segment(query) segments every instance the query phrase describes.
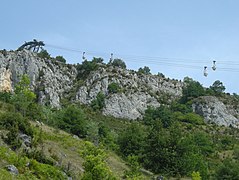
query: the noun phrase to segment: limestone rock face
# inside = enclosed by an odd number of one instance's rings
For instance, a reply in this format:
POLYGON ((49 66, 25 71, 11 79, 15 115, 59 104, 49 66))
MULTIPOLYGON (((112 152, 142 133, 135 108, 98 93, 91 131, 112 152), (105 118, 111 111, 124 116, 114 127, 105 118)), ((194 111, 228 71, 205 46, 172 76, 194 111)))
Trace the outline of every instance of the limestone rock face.
POLYGON ((223 103, 217 98, 213 96, 205 96, 197 99, 193 104, 193 110, 198 114, 203 116, 206 122, 211 123, 215 123, 218 125, 230 126, 230 125, 237 128, 239 127, 239 120, 235 117, 234 117, 223 103))
POLYGON ((55 107, 60 107, 60 100, 63 96, 64 92, 65 92, 72 88, 73 84, 73 80, 76 78, 77 72, 74 66, 70 65, 68 66, 52 60, 38 58, 36 54, 26 50, 21 51, 15 51, 4 53, 5 54, 0 53, 0 90, 2 91, 7 90, 5 91, 10 91, 14 88, 15 84, 19 82, 20 78, 23 74, 27 74, 31 81, 31 86, 34 91, 38 94, 39 102, 43 104, 48 104, 55 107))
MULTIPOLYGON (((101 92, 105 95, 105 106, 103 110, 103 114, 120 118, 134 119, 141 118, 148 106, 158 107, 162 104, 168 104, 172 101, 182 96, 182 89, 185 84, 180 81, 170 79, 155 75, 148 75, 140 74, 132 70, 128 70, 102 64, 98 64, 99 68, 80 80, 75 79, 79 75, 75 65, 65 64, 58 62, 53 59, 40 59, 37 54, 26 50, 21 51, 0 51, 0 91, 5 91, 10 92, 14 90, 15 85, 19 82, 20 78, 23 74, 27 74, 30 78, 31 82, 31 87, 37 95, 39 103, 50 105, 54 107, 60 108, 62 98, 70 97, 72 101, 88 105, 96 98, 98 93, 101 92), (109 87, 112 83, 116 83, 119 87, 117 92, 113 93, 109 91, 109 87)), ((235 108, 235 104, 225 104, 216 97, 206 96, 195 100, 193 104, 194 111, 204 117, 206 122, 213 122, 220 125, 239 127, 239 120, 235 117, 239 117, 239 108, 235 108)))
POLYGON ((11 78, 11 73, 9 69, 4 69, 0 70, 0 91, 9 92, 11 92, 13 90, 12 87, 11 79, 10 76, 11 78))
POLYGON ((106 98, 105 103, 105 107, 103 110, 103 114, 121 118, 135 119, 140 118, 148 106, 152 106, 157 107, 161 104, 167 103, 181 96, 182 92, 183 83, 179 81, 166 79, 155 75, 146 75, 138 74, 131 70, 127 70, 111 66, 107 67, 101 66, 98 70, 92 72, 86 80, 84 85, 79 88, 76 94, 75 100, 80 102, 84 104, 90 104, 92 100, 94 100, 99 92, 105 93, 106 98), (112 93, 108 92, 108 88, 111 83, 116 83, 119 85, 120 89, 118 93, 112 93))

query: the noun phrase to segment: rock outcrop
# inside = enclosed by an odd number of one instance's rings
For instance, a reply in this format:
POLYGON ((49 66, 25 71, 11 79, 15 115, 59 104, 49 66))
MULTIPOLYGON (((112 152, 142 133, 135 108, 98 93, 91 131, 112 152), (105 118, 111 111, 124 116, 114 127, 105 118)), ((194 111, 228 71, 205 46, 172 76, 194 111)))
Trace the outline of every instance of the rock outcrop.
POLYGON ((183 83, 179 81, 167 79, 159 76, 138 74, 134 71, 111 66, 107 66, 103 64, 99 64, 100 67, 96 70, 90 73, 83 83, 77 86, 78 81, 76 79, 78 73, 75 65, 65 64, 58 62, 53 59, 43 59, 38 57, 37 54, 27 50, 20 51, 4 51, 4 53, 0 53, 0 91, 12 91, 17 83, 19 82, 21 75, 26 74, 30 77, 31 82, 31 86, 38 96, 39 103, 50 105, 53 107, 60 107, 62 98, 65 98, 68 94, 73 92, 74 96, 71 100, 80 102, 84 104, 90 104, 96 97, 99 92, 101 92, 106 95, 105 104, 103 111, 104 115, 109 115, 120 118, 136 119, 141 117, 148 105, 149 106, 159 106, 181 96, 183 83), (118 93, 112 94, 108 92, 108 87, 113 82, 118 84, 120 86, 120 90, 118 93))
MULTIPOLYGON (((161 76, 140 74, 132 70, 128 70, 99 63, 99 67, 83 78, 79 79, 79 75, 75 65, 64 64, 53 59, 43 59, 38 57, 37 54, 26 50, 21 51, 0 51, 0 91, 4 91, 11 92, 20 79, 21 75, 26 74, 30 77, 31 83, 31 87, 36 93, 41 104, 45 104, 60 108, 62 99, 66 97, 74 101, 89 105, 97 96, 101 91, 105 96, 105 106, 103 109, 103 114, 120 118, 134 119, 141 118, 148 106, 158 107, 162 104, 168 104, 172 101, 182 96, 182 90, 184 83, 180 81, 167 79, 161 76), (113 83, 117 84, 118 88, 117 92, 109 92, 109 86, 113 83)), ((233 108, 228 104, 226 105, 216 97, 206 96, 195 100, 193 104, 194 111, 204 117, 206 122, 213 122, 220 125, 239 127, 239 120, 235 117, 239 117, 239 112, 238 108, 233 108)))
POLYGON ((0 90, 5 91, 13 91, 15 84, 19 82, 21 75, 26 74, 30 77, 32 89, 38 94, 39 102, 43 104, 49 104, 55 107, 60 107, 60 101, 66 91, 72 88, 73 84, 73 80, 76 78, 77 72, 74 66, 70 65, 65 65, 61 63, 51 60, 38 58, 36 54, 26 50, 21 51, 14 51, 10 52, 0 53, 0 90))
POLYGON ((9 69, 2 69, 2 71, 0 71, 0 91, 9 92, 11 92, 13 90, 12 85, 11 79, 10 76, 11 78, 11 73, 9 69))
POLYGON ((85 84, 78 89, 75 100, 80 102, 84 104, 90 104, 92 100, 94 100, 99 92, 104 93, 106 97, 105 102, 105 107, 103 110, 103 114, 121 118, 134 119, 141 118, 144 112, 148 106, 152 106, 157 107, 161 104, 168 103, 174 99, 179 97, 182 95, 182 91, 183 83, 179 81, 175 80, 170 80, 159 76, 153 75, 147 75, 137 74, 136 72, 115 67, 111 66, 110 67, 102 66, 99 69, 91 73, 87 79, 86 78, 85 84), (109 93, 108 88, 111 83, 116 83, 120 88, 119 93, 109 93))
POLYGON ((214 123, 218 125, 231 126, 238 128, 239 126, 239 120, 231 114, 229 110, 227 109, 226 105, 217 98, 213 96, 203 96, 205 97, 201 97, 195 100, 192 106, 194 111, 195 112, 200 115, 204 117, 204 120, 208 123, 214 123))

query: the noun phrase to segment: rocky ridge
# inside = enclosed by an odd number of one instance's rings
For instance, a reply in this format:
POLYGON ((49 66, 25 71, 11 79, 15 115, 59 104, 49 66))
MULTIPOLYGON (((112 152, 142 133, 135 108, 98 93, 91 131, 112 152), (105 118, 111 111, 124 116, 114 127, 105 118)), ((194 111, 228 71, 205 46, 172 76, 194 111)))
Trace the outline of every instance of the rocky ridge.
POLYGON ((183 83, 179 81, 167 79, 159 76, 153 75, 146 75, 138 74, 134 71, 111 66, 101 66, 99 69, 91 73, 86 80, 84 85, 80 87, 76 94, 76 101, 79 101, 84 104, 90 104, 92 100, 94 100, 99 92, 103 92, 106 96, 105 104, 105 108, 103 110, 103 114, 107 115, 111 115, 118 118, 122 118, 135 119, 140 118, 148 106, 152 106, 156 107, 163 103, 167 103, 174 99, 178 98, 182 95, 182 91, 183 83), (120 93, 108 93, 108 86, 112 83, 117 83, 120 87, 120 93))
POLYGON ((66 90, 70 89, 73 85, 73 80, 75 79, 77 72, 74 66, 67 66, 57 62, 51 60, 38 58, 36 54, 26 50, 21 51, 13 51, 4 53, 0 53, 0 75, 1 73, 0 82, 0 91, 8 90, 6 91, 12 91, 16 83, 19 82, 20 78, 23 74, 28 74, 31 81, 31 86, 33 90, 35 90, 38 95, 39 102, 43 104, 49 103, 52 107, 60 107, 60 100, 66 90))
POLYGON ((204 117, 204 120, 208 123, 215 123, 218 125, 228 126, 232 126, 238 128, 239 128, 239 121, 236 117, 231 114, 232 110, 230 110, 228 106, 227 106, 216 97, 212 96, 203 96, 194 101, 193 105, 192 105, 194 112, 204 117))
MULTIPOLYGON (((19 80, 21 75, 26 74, 30 77, 32 89, 36 92, 40 103, 50 105, 54 107, 60 108, 62 99, 67 98, 71 92, 71 100, 77 102, 88 105, 96 98, 98 93, 101 92, 105 95, 105 106, 102 110, 103 114, 121 118, 134 119, 141 118, 145 110, 149 106, 159 107, 162 104, 168 104, 173 100, 181 97, 184 83, 180 81, 168 79, 161 76, 140 74, 132 70, 128 70, 103 64, 99 64, 99 68, 93 71, 85 78, 81 80, 77 79, 78 73, 76 65, 64 64, 53 59, 40 59, 37 54, 26 50, 21 51, 0 51, 0 91, 13 91, 14 87, 19 80), (108 86, 113 83, 117 83, 120 89, 117 93, 109 92, 108 86)), ((206 122, 214 122, 221 125, 237 127, 239 121, 237 118, 239 114, 238 108, 230 105, 225 105, 222 101, 215 97, 205 96, 194 101, 193 106, 194 111, 204 117, 206 122)))

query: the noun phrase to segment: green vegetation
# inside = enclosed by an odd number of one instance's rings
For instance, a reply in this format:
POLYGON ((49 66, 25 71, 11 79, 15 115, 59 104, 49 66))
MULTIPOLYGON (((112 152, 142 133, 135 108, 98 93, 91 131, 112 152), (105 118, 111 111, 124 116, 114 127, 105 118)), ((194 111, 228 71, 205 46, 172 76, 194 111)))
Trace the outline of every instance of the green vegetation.
MULTIPOLYGON (((208 95, 209 91, 205 89, 197 82, 189 78, 184 78, 187 85, 183 90, 183 95, 181 99, 156 108, 148 107, 143 116, 143 120, 131 122, 126 120, 103 116, 101 112, 105 105, 105 96, 101 91, 92 102, 90 107, 72 103, 64 106, 59 110, 39 105, 35 102, 36 98, 35 94, 31 91, 29 78, 25 74, 16 86, 14 93, 0 93, 0 131, 1 135, 0 143, 4 145, 0 147, 0 178, 8 179, 13 177, 5 168, 9 163, 15 165, 19 171, 18 179, 65 179, 69 176, 78 179, 149 179, 153 176, 141 173, 142 169, 148 170, 156 175, 162 175, 169 178, 174 177, 178 178, 189 177, 196 180, 203 179, 238 179, 239 175, 239 130, 232 127, 220 127, 205 124, 202 117, 192 112, 191 101, 202 95, 208 95), (25 149, 19 136, 22 132, 32 138, 31 145, 25 149), (35 120, 43 122, 49 126, 38 124, 35 120)), ((88 67, 88 71, 80 70, 81 74, 88 73, 99 66, 104 60, 95 57, 91 62, 85 61, 84 65, 88 67)), ((210 92, 222 97, 224 89, 221 83, 215 83, 210 92)), ((117 93, 120 89, 117 83, 111 83, 108 89, 110 93, 117 93)), ((230 98, 237 103, 237 94, 230 98)))
POLYGON ((55 58, 56 60, 65 64, 66 63, 66 59, 62 56, 56 56, 55 58))
POLYGON ((42 50, 37 54, 38 56, 39 57, 45 59, 51 59, 51 57, 49 53, 48 54, 47 50, 42 50))
POLYGON ((96 148, 94 145, 89 142, 85 142, 84 147, 84 149, 81 153, 83 157, 85 160, 83 164, 85 171, 83 175, 82 180, 103 180, 101 179, 110 180, 116 180, 116 178, 111 171, 106 163, 106 154, 104 150, 100 148, 96 148))
POLYGON ((147 66, 142 67, 144 68, 139 68, 138 71, 139 74, 144 74, 148 75, 152 73, 150 73, 150 68, 147 66))
POLYGON ((118 83, 112 82, 114 83, 109 84, 108 87, 108 92, 111 93, 118 93, 120 91, 120 87, 118 83))
POLYGON ((66 131, 79 136, 81 137, 85 137, 86 135, 86 118, 82 110, 73 105, 71 105, 61 110, 57 113, 55 118, 58 120, 57 125, 60 129, 64 129, 66 131))
POLYGON ((221 82, 218 80, 216 80, 212 85, 211 87, 210 85, 210 89, 214 92, 215 95, 221 95, 225 90, 226 89, 222 82, 221 82))
POLYGON ((105 106, 105 95, 101 92, 99 92, 96 97, 96 99, 91 102, 91 106, 94 110, 98 110, 101 111, 105 106))
POLYGON ((187 77, 183 79, 185 80, 183 81, 187 84, 183 89, 183 95, 180 102, 185 103, 193 99, 193 98, 197 98, 197 97, 205 95, 205 91, 202 85, 198 82, 193 80, 193 79, 187 77))
POLYGON ((120 67, 121 68, 126 69, 126 65, 124 61, 120 59, 114 59, 110 64, 116 67, 120 67))
POLYGON ((11 101, 15 108, 23 114, 23 116, 26 116, 26 112, 29 107, 33 104, 36 98, 36 96, 30 89, 30 80, 28 76, 27 75, 23 75, 21 78, 20 82, 16 85, 14 92, 14 93, 11 98, 11 101))
POLYGON ((92 61, 88 61, 86 60, 81 63, 83 64, 77 64, 77 69, 78 73, 77 78, 78 80, 83 79, 85 79, 90 73, 91 72, 97 70, 99 67, 99 63, 102 63, 103 61, 103 59, 101 58, 96 58, 94 57, 92 61))

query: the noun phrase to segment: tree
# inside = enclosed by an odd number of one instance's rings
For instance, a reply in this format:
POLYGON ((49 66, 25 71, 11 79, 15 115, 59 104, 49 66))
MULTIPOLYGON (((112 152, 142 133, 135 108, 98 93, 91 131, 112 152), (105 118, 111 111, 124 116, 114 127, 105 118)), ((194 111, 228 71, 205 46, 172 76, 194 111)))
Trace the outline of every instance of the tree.
POLYGON ((144 143, 146 135, 146 133, 142 127, 138 124, 136 123, 132 123, 126 130, 119 135, 118 144, 119 144, 120 152, 126 157, 130 155, 134 155, 138 156, 141 155, 143 147, 144 147, 144 143))
POLYGON ((30 86, 30 80, 28 76, 26 74, 22 76, 20 82, 15 86, 14 95, 12 97, 11 101, 15 106, 18 111, 22 112, 23 116, 27 115, 26 114, 26 111, 29 106, 33 103, 36 98, 36 95, 31 91, 30 86))
POLYGON ((124 61, 120 59, 114 59, 111 63, 113 66, 120 67, 124 69, 126 69, 126 65, 124 61))
POLYGON ((99 66, 97 62, 99 61, 97 60, 92 59, 94 60, 92 61, 88 61, 86 60, 81 63, 83 64, 77 64, 77 70, 78 72, 77 79, 82 79, 83 77, 83 79, 87 77, 92 71, 97 70, 99 66))
POLYGON ((147 108, 145 112, 145 114, 143 118, 145 124, 148 125, 152 125, 154 121, 158 121, 157 120, 161 121, 164 128, 169 128, 172 123, 173 119, 172 118, 172 113, 170 109, 166 106, 161 105, 161 106, 156 108, 150 107, 147 108))
POLYGON ((51 57, 49 53, 48 54, 47 50, 40 50, 42 51, 37 54, 38 56, 38 57, 46 59, 50 59, 51 57))
POLYGON ((219 95, 224 92, 226 88, 225 87, 221 81, 217 80, 211 85, 213 86, 210 86, 210 89, 217 95, 219 95))
POLYGON ((65 64, 66 63, 66 59, 62 56, 56 56, 55 58, 56 60, 65 64))
POLYGON ((202 154, 197 151, 197 147, 191 143, 191 139, 187 135, 183 133, 183 129, 181 128, 179 123, 174 123, 168 128, 163 128, 161 121, 155 121, 149 134, 147 138, 144 154, 143 160, 144 166, 149 169, 156 173, 165 173, 173 176, 176 175, 186 176, 190 176, 193 171, 199 171, 202 177, 206 179, 207 175, 207 164, 206 164, 202 154))
POLYGON ((57 125, 58 127, 71 133, 77 135, 81 137, 85 137, 87 133, 86 126, 86 119, 85 115, 83 111, 77 107, 73 105, 72 105, 58 112, 57 117, 57 125))
POLYGON ((183 93, 181 100, 181 103, 185 103, 194 98, 198 98, 197 97, 205 95, 205 91, 203 87, 198 81, 194 81, 194 80, 188 77, 186 77, 185 76, 184 81, 186 84, 183 88, 182 94, 183 93))
POLYGON ((92 62, 95 63, 103 63, 104 59, 99 57, 100 58, 93 57, 92 62))
POLYGON ((101 179, 108 180, 115 180, 116 178, 111 171, 107 165, 105 159, 106 161, 106 154, 103 149, 96 147, 91 143, 86 141, 84 147, 83 151, 81 153, 85 161, 83 163, 84 170, 85 170, 83 175, 82 180, 103 180, 101 179))
POLYGON ((148 74, 146 75, 152 74, 150 72, 150 68, 148 66, 144 66, 143 68, 140 67, 138 71, 138 73, 143 74, 148 74))

